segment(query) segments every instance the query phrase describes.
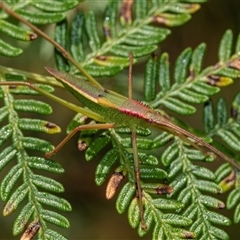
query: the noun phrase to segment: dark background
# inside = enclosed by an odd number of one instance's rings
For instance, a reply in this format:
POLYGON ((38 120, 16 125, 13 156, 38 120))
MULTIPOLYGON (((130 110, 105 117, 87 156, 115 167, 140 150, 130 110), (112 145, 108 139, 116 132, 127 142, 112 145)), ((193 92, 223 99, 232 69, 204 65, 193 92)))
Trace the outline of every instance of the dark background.
MULTIPOLYGON (((55 159, 60 162, 65 169, 65 174, 52 176, 64 185, 66 191, 61 195, 70 202, 73 208, 73 212, 61 213, 70 220, 71 228, 60 230, 69 239, 140 239, 135 231, 129 226, 126 214, 120 215, 115 210, 115 198, 109 201, 105 200, 105 183, 102 187, 97 187, 94 180, 95 167, 99 159, 95 159, 90 162, 85 162, 83 154, 79 153, 76 147, 76 138, 74 138, 58 153, 55 159)), ((207 51, 204 63, 204 66, 214 65, 217 61, 217 55, 219 43, 222 36, 227 29, 232 29, 236 38, 240 29, 240 1, 236 0, 212 0, 203 4, 200 10, 192 16, 191 20, 182 26, 172 28, 172 34, 162 43, 160 48, 161 52, 168 52, 172 66, 177 57, 186 47, 190 47, 194 48, 198 45, 203 42, 207 43, 207 51)), ((53 60, 49 52, 49 45, 44 40, 39 39, 29 45, 25 43, 18 43, 27 49, 22 56, 12 59, 0 57, 0 64, 28 71, 46 74, 43 66, 53 66, 53 60), (33 57, 39 61, 31 61, 33 57)), ((51 103, 54 107, 54 114, 46 119, 55 122, 61 126, 65 126, 74 114, 72 111, 64 108, 55 103, 51 103)), ((15 213, 8 217, 0 216, 0 239, 19 239, 19 236, 14 238, 11 234, 13 222, 18 213, 15 213)), ((222 90, 226 99, 231 102, 234 96, 240 90, 240 84, 238 79, 234 85, 227 87, 222 90)), ((89 1, 84 4, 84 8, 96 10, 100 15, 107 1, 89 1)), ((199 114, 187 118, 189 123, 198 128, 202 128, 201 110, 199 114)), ((231 239, 240 239, 239 227, 232 225, 227 232, 231 234, 231 239)), ((50 140, 53 144, 57 144, 65 135, 63 128, 63 133, 54 136, 50 136, 50 140)), ((69 94, 60 90, 56 93, 63 98, 78 103, 69 94)), ((135 80, 142 78, 141 67, 135 66, 134 71, 135 80)), ((7 166, 0 174, 0 181, 9 169, 7 166)), ((108 88, 114 89, 113 81, 105 80, 108 84, 108 88)), ((141 239, 151 239, 150 233, 141 239)), ((125 76, 121 85, 124 85, 128 78, 125 76)), ((4 207, 4 202, 0 201, 0 209, 4 207)), ((124 75, 119 75, 115 79, 122 79, 124 75)), ((47 30, 51 32, 52 28, 48 26, 47 30)), ((49 138, 42 134, 43 139, 49 138)), ((216 100, 218 96, 213 97, 216 100)))

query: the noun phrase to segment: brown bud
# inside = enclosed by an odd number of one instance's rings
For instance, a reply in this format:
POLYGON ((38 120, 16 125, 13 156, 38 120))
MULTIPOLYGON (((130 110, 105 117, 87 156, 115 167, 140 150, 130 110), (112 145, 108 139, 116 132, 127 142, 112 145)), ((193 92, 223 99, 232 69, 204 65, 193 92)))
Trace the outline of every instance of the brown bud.
POLYGON ((132 22, 132 8, 134 1, 135 0, 123 0, 120 12, 120 17, 122 24, 126 25, 127 24, 131 24, 132 22))
POLYGON ((235 59, 231 62, 230 62, 229 66, 238 70, 240 70, 240 58, 236 58, 238 59, 235 59))
POLYGON ((47 122, 44 126, 49 129, 53 129, 57 127, 57 125, 51 122, 47 122))
POLYGON ((36 235, 40 228, 41 227, 39 221, 35 221, 31 223, 30 223, 27 228, 24 232, 20 239, 21 240, 30 240, 36 235))
POLYGON ((106 192, 106 199, 111 199, 115 194, 118 187, 120 183, 124 178, 124 176, 122 172, 117 172, 113 173, 107 185, 106 192))
POLYGON ((169 194, 173 192, 175 190, 173 188, 167 185, 161 185, 155 189, 156 193, 159 194, 169 194))
POLYGON ((79 151, 82 151, 86 150, 88 146, 87 145, 85 141, 79 141, 78 143, 78 147, 79 151))

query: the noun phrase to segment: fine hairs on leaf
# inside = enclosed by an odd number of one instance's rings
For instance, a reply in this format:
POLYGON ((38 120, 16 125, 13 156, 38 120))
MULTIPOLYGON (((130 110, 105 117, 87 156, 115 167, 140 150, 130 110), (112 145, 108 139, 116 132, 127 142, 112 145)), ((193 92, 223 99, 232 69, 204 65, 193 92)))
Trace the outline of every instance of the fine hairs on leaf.
MULTIPOLYGON (((83 203, 79 203, 79 208, 73 210, 69 202, 75 203, 70 191, 63 197, 64 188, 56 174, 67 174, 58 159, 58 150, 65 151, 68 157, 67 164, 71 165, 74 160, 69 150, 64 144, 76 133, 78 150, 83 151, 87 161, 95 160, 95 182, 97 186, 105 185, 106 190, 105 195, 107 200, 114 201, 118 214, 126 213, 130 225, 139 237, 166 240, 185 239, 229 239, 231 231, 229 226, 234 223, 239 229, 240 217, 240 177, 239 170, 240 110, 240 92, 233 96, 230 104, 219 94, 215 103, 211 97, 221 93, 222 88, 234 83, 240 76, 240 35, 236 38, 231 30, 226 30, 221 39, 216 39, 219 43, 217 60, 211 65, 203 65, 208 43, 200 43, 196 46, 183 49, 173 64, 170 54, 164 51, 158 54, 159 45, 177 28, 181 28, 201 6, 204 0, 148 1, 114 0, 106 1, 100 19, 95 8, 89 3, 90 9, 83 7, 81 0, 43 1, 0 1, 0 32, 7 38, 0 38, 0 54, 8 58, 24 54, 26 50, 17 41, 34 41, 37 37, 47 40, 54 48, 53 54, 55 61, 55 68, 50 68, 46 62, 46 70, 53 76, 46 76, 9 67, 0 64, 0 126, 0 199, 4 202, 3 217, 14 215, 12 234, 21 239, 61 239, 84 238, 84 224, 76 228, 75 219, 69 220, 66 211, 77 211, 84 208, 83 203), (47 99, 51 99, 77 113, 67 126, 60 127, 69 134, 56 148, 51 144, 47 134, 58 134, 61 130, 59 126, 47 120, 53 110, 47 99), (129 66, 129 77, 125 76, 120 84, 124 85, 129 79, 128 94, 123 95, 104 88, 97 80, 103 77, 117 80, 129 66), (140 101, 133 100, 132 93, 138 85, 132 65, 140 62, 145 66, 140 101), (189 121, 183 123, 181 116, 187 117, 201 111, 199 106, 203 107, 203 130, 195 129, 189 121), (54 92, 56 87, 72 93, 80 102, 74 104, 65 99, 65 95, 58 96, 54 92), (54 26, 52 37, 46 34, 37 26, 50 24, 54 26), (220 210, 224 208, 234 210, 234 215, 226 217, 220 210), (212 162, 219 158, 219 167, 214 171, 212 162), (227 201, 220 200, 218 194, 226 194, 227 201), (68 235, 72 231, 76 231, 76 235, 68 235), (148 117, 151 112, 156 118, 148 117), (66 16, 71 9, 71 17, 66 16), (56 153, 55 161, 51 156, 56 153), (224 159, 233 164, 223 162, 224 159), (69 231, 62 229, 71 227, 69 231)), ((80 175, 76 168, 71 174, 73 189, 78 187, 76 183, 80 175)), ((105 216, 108 222, 115 223, 112 216, 106 212, 105 216)), ((118 226, 117 238, 121 238, 122 227, 118 226)), ((80 182, 85 186, 91 188, 89 182, 80 182)), ((112 80, 113 85, 120 86, 118 81, 112 80)), ((76 161, 76 166, 80 167, 81 161, 76 161)), ((96 227, 89 222, 89 229, 96 227)), ((84 169, 80 174, 89 174, 84 169)), ((37 65, 39 59, 32 59, 37 65)), ((58 123, 58 115, 54 121, 58 123)))

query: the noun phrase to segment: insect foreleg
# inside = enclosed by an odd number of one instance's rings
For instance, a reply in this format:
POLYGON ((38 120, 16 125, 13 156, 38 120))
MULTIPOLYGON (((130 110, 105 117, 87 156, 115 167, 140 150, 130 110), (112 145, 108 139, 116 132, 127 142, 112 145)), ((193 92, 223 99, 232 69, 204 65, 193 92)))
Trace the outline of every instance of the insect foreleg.
POLYGON ((105 129, 114 128, 115 125, 110 123, 108 125, 108 123, 106 124, 88 124, 82 125, 77 127, 73 130, 57 145, 52 151, 45 154, 46 159, 47 158, 51 158, 50 157, 58 152, 66 142, 78 132, 83 130, 98 129, 105 129))

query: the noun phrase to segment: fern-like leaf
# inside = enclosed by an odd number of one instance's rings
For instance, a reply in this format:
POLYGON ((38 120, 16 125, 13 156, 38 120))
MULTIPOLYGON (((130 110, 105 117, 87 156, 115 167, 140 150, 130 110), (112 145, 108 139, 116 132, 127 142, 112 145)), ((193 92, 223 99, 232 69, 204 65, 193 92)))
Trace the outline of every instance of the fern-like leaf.
MULTIPOLYGON (((16 162, 6 175, 3 180, 0 187, 0 195, 3 201, 7 201, 3 210, 3 216, 8 216, 16 210, 20 208, 20 204, 27 198, 29 202, 26 202, 15 221, 13 228, 13 235, 19 234, 25 230, 26 226, 36 227, 39 232, 39 237, 47 239, 49 229, 47 225, 47 221, 62 227, 69 227, 69 223, 67 219, 61 215, 52 211, 46 210, 44 205, 50 206, 65 211, 71 210, 71 206, 67 201, 49 193, 42 192, 39 188, 43 188, 51 192, 62 192, 63 188, 61 184, 50 178, 34 173, 34 169, 57 173, 61 173, 64 171, 60 164, 50 160, 35 156, 30 156, 27 149, 44 152, 52 150, 53 146, 49 142, 36 138, 24 136, 24 130, 33 131, 38 131, 48 133, 57 133, 61 130, 57 125, 38 119, 20 118, 19 111, 30 112, 34 112, 40 114, 50 114, 52 110, 50 106, 44 102, 28 99, 15 99, 13 93, 19 94, 24 89, 15 87, 12 92, 11 87, 1 87, 1 96, 5 106, 1 108, 1 122, 5 119, 8 123, 1 128, 1 142, 0 169, 6 168, 9 162, 16 162), (8 140, 12 141, 12 146, 6 146, 5 142, 8 140)), ((25 88, 23 92, 31 95, 34 92, 25 88)), ((65 239, 64 237, 59 235, 58 239, 65 239)))
MULTIPOLYGON (((97 28, 97 22, 94 12, 89 12, 86 16, 80 12, 73 21, 70 31, 70 51, 76 60, 81 62, 85 69, 93 76, 111 76, 117 73, 124 67, 129 65, 128 54, 132 52, 135 59, 153 52, 157 49, 157 44, 165 39, 170 32, 165 26, 169 27, 183 24, 190 19, 191 14, 198 10, 199 4, 193 4, 179 3, 179 12, 175 6, 176 3, 159 3, 156 1, 151 1, 151 5, 147 4, 146 1, 136 1, 133 6, 130 1, 124 1, 122 2, 113 0, 106 6, 103 24, 105 42, 103 43, 97 28), (153 26, 149 25, 154 22, 165 27, 153 26), (92 51, 87 55, 85 49, 92 51), (119 18, 117 12, 121 13, 119 18)), ((55 38, 62 46, 66 46, 65 36, 66 32, 66 22, 62 21, 57 27, 55 33, 55 38)), ((71 68, 62 57, 57 54, 57 64, 60 70, 71 68)), ((70 69, 72 71, 75 73, 75 69, 70 69)))
POLYGON ((238 60, 238 55, 236 51, 232 54, 231 47, 232 49, 232 33, 229 29, 223 36, 219 49, 219 62, 214 65, 214 66, 201 70, 201 67, 206 46, 205 44, 200 44, 192 53, 192 49, 187 49, 182 52, 176 61, 175 66, 174 83, 171 87, 170 81, 169 58, 166 52, 162 54, 159 61, 158 66, 152 66, 151 72, 152 76, 156 76, 154 82, 151 77, 151 83, 147 78, 149 74, 146 74, 145 79, 145 97, 146 101, 151 101, 151 106, 155 108, 161 106, 163 106, 174 112, 184 115, 189 115, 195 113, 196 109, 192 104, 197 104, 206 102, 210 96, 220 91, 219 87, 227 86, 233 82, 233 79, 240 76, 240 70, 237 64, 238 60), (157 84, 159 84, 162 90, 158 94, 156 90, 153 96, 153 90, 157 84), (151 94, 151 98, 149 98, 149 94, 151 94))
MULTIPOLYGON (((43 1, 39 2, 31 1, 22 2, 18 0, 19 1, 8 2, 8 9, 14 9, 19 15, 23 17, 30 22, 34 24, 45 24, 56 23, 62 21, 66 17, 64 12, 76 6, 81 0, 61 1, 63 2, 55 1, 43 1)), ((8 16, 2 12, 0 16, 0 20, 1 24, 0 31, 13 38, 18 40, 25 41, 29 41, 33 40, 38 36, 34 32, 27 30, 6 21, 5 18, 8 16)), ((0 54, 6 56, 14 57, 19 55, 22 53, 22 49, 13 46, 6 42, 7 41, 0 40, 0 54)))

